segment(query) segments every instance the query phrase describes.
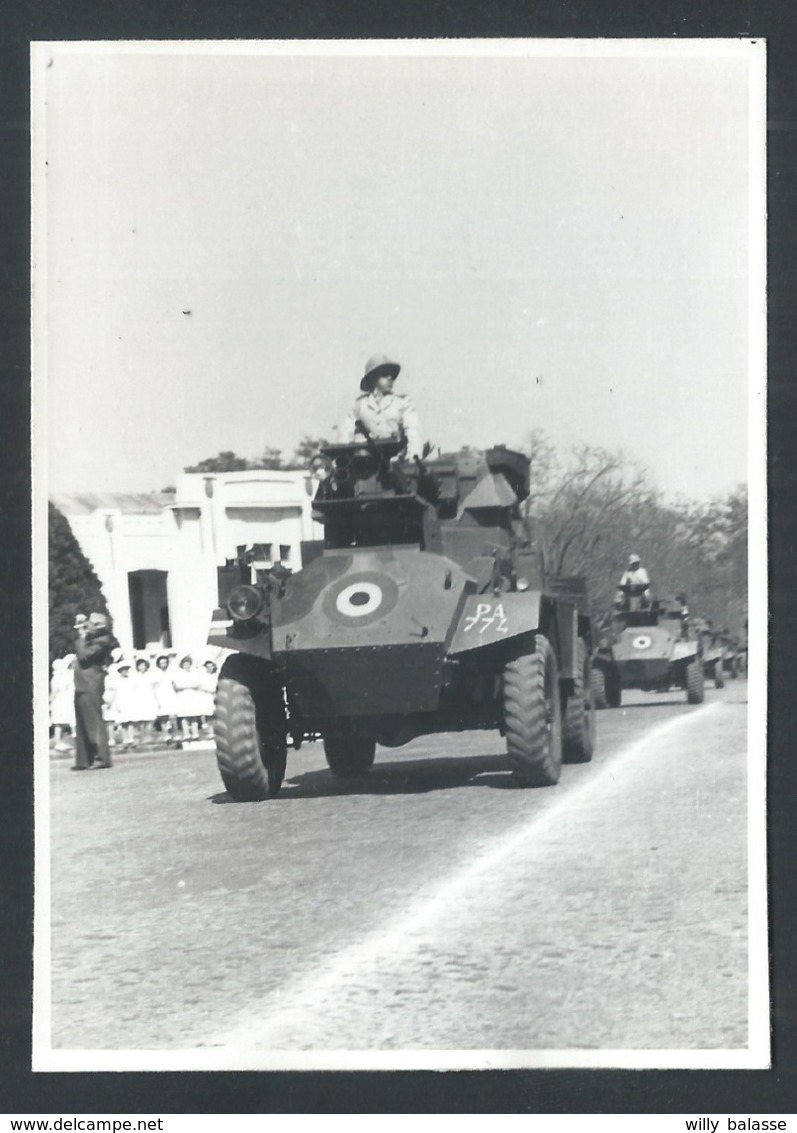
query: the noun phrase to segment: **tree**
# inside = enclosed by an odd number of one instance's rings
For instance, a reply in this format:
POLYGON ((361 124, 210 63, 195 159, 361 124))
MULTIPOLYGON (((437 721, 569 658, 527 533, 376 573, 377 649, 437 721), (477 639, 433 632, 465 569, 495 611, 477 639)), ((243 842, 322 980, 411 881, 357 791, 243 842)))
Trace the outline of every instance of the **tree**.
POLYGON ((234 452, 228 450, 220 452, 217 456, 205 459, 194 465, 184 468, 185 473, 214 473, 247 470, 254 466, 248 459, 237 456, 234 452))
POLYGON ((272 446, 266 446, 261 455, 253 459, 242 457, 229 450, 222 451, 217 456, 208 458, 184 469, 185 473, 218 473, 264 469, 271 470, 305 470, 314 454, 322 447, 331 443, 324 438, 305 435, 297 445, 292 455, 287 461, 283 458, 281 450, 272 446))
POLYGON ((617 582, 631 551, 639 553, 650 575, 654 593, 663 596, 685 593, 691 613, 738 632, 746 618, 747 492, 744 487, 706 503, 668 503, 650 483, 646 473, 624 455, 588 445, 575 446, 563 462, 543 432, 536 431, 528 436, 526 449, 531 461, 531 493, 525 509, 534 522, 537 544, 542 551, 547 571, 554 574, 580 574, 586 577, 593 610, 599 621, 611 613, 617 582))
POLYGON ((254 461, 250 462, 249 467, 253 469, 262 469, 279 470, 284 467, 281 452, 278 448, 267 446, 260 457, 254 461))
POLYGON ((531 461, 531 490, 526 513, 534 517, 537 543, 549 573, 557 575, 585 575, 595 613, 605 613, 611 609, 620 564, 624 564, 629 545, 640 535, 654 501, 654 494, 641 470, 623 455, 585 444, 573 446, 564 465, 544 434, 536 432, 529 437, 528 454, 531 461))
POLYGON ((747 615, 747 555, 748 495, 746 486, 740 485, 725 496, 717 497, 704 504, 682 505, 682 541, 689 564, 693 582, 690 593, 690 608, 701 616, 710 617, 716 626, 726 626, 733 632, 740 634, 747 615))
POLYGON ((307 468, 312 457, 318 452, 320 448, 328 446, 330 443, 326 438, 304 435, 295 448, 287 468, 297 470, 303 470, 307 468))
POLYGON ((280 450, 273 447, 266 447, 261 456, 254 459, 241 457, 229 450, 222 451, 217 456, 204 459, 196 464, 185 468, 185 473, 205 473, 209 474, 264 469, 282 469, 284 465, 280 450))
POLYGON ((97 610, 108 615, 107 604, 99 581, 90 562, 83 553, 66 518, 54 504, 50 503, 48 518, 49 627, 49 650, 50 662, 74 651, 74 620, 78 613, 89 614, 97 610))

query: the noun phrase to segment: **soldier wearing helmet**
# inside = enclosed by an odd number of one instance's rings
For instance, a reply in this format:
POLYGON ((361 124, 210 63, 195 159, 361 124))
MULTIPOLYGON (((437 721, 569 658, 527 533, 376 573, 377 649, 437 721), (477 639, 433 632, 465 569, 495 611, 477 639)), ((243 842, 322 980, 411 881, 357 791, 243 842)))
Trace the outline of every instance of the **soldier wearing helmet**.
POLYGON ((626 598, 629 592, 628 587, 645 588, 637 590, 641 600, 641 604, 644 608, 649 604, 650 598, 649 588, 650 582, 647 572, 641 564, 640 556, 633 552, 629 557, 628 566, 621 576, 616 600, 616 604, 620 609, 626 605, 626 598))
POLYGON ((345 443, 353 442, 360 436, 376 439, 400 438, 406 440, 406 458, 410 460, 421 456, 418 415, 408 395, 393 393, 393 385, 401 366, 380 353, 371 357, 366 364, 364 375, 360 382, 361 393, 347 415, 340 429, 340 440, 345 443))
POLYGON ((650 582, 646 569, 641 565, 640 555, 633 553, 629 557, 628 567, 620 579, 620 586, 629 585, 644 585, 649 588, 650 582))

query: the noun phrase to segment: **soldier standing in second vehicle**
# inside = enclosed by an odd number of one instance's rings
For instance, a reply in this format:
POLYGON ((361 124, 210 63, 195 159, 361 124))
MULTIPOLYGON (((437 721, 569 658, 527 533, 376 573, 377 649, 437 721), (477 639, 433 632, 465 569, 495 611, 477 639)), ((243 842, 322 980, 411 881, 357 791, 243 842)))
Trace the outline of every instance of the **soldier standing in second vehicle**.
POLYGON ((639 554, 633 553, 629 556, 628 567, 621 576, 619 583, 619 588, 616 601, 618 607, 624 605, 627 597, 624 587, 631 586, 638 586, 646 588, 640 592, 643 606, 647 606, 649 602, 649 593, 650 581, 646 569, 642 566, 639 554))
POLYGON ((340 440, 344 443, 354 442, 359 435, 378 440, 392 438, 406 439, 406 459, 411 460, 421 456, 418 416, 412 402, 406 395, 393 393, 393 384, 400 370, 400 365, 380 353, 370 358, 366 365, 364 375, 360 382, 361 394, 356 400, 340 429, 340 440))

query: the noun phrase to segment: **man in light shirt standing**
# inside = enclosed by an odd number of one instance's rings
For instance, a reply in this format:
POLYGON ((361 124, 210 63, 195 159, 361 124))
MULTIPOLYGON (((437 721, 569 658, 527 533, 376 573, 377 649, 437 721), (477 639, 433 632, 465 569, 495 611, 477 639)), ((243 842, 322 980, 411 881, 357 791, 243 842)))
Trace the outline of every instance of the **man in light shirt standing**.
POLYGON ((360 383, 361 392, 347 415, 340 429, 339 436, 342 443, 354 442, 359 435, 376 440, 394 438, 406 440, 405 458, 410 461, 421 455, 418 415, 408 395, 394 393, 393 387, 401 366, 381 353, 371 357, 366 364, 364 375, 360 383))

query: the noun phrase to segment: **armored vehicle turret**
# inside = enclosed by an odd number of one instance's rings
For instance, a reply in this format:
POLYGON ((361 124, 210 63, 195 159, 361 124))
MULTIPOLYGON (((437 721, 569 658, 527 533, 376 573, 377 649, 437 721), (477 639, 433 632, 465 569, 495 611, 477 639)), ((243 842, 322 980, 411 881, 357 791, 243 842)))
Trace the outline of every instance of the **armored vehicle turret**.
POLYGON ((506 737, 509 768, 518 787, 553 785, 559 780, 562 762, 591 760, 595 737, 590 662, 593 644, 584 584, 557 589, 547 578, 521 507, 529 492, 529 460, 505 447, 440 455, 436 460, 402 462, 400 442, 390 440, 325 447, 313 463, 318 485, 313 508, 325 531, 323 540, 304 548, 302 570, 256 569, 240 561, 227 570, 208 641, 232 651, 220 672, 215 709, 217 762, 228 793, 236 800, 264 799, 276 794, 284 777, 287 748, 321 736, 332 774, 343 777, 365 775, 374 761, 376 746, 396 747, 424 734, 494 728, 506 737))

